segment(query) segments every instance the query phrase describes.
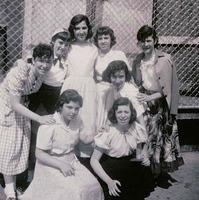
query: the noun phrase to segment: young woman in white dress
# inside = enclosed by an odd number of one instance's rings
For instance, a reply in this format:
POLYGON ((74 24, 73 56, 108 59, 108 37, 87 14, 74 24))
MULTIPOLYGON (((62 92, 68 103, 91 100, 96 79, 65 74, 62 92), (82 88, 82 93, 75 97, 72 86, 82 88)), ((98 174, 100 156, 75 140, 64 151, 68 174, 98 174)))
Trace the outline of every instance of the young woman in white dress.
MULTIPOLYGON (((80 111, 80 115, 84 123, 84 133, 93 137, 96 133, 95 127, 96 119, 96 85, 94 79, 94 67, 97 56, 97 50, 96 46, 92 44, 89 40, 92 36, 92 31, 90 23, 88 17, 82 14, 78 14, 72 18, 70 24, 69 29, 71 36, 72 40, 71 48, 68 54, 69 72, 69 76, 65 80, 62 87, 61 92, 67 89, 74 89, 78 91, 84 100, 84 104, 82 110, 80 111)), ((89 166, 89 159, 91 154, 93 150, 91 144, 86 145, 80 142, 78 153, 81 160, 88 168, 89 166)))
POLYGON ((64 199, 75 200, 102 200, 104 199, 102 190, 96 178, 92 175, 90 171, 80 163, 75 154, 74 148, 80 140, 88 144, 92 139, 82 134, 83 126, 82 120, 78 115, 80 107, 82 107, 83 102, 82 98, 77 91, 70 89, 63 92, 59 98, 56 106, 56 110, 54 117, 56 123, 51 125, 43 125, 39 127, 37 139, 36 152, 36 158, 37 158, 34 177, 32 182, 24 194, 20 199, 23 200, 60 200, 64 199))

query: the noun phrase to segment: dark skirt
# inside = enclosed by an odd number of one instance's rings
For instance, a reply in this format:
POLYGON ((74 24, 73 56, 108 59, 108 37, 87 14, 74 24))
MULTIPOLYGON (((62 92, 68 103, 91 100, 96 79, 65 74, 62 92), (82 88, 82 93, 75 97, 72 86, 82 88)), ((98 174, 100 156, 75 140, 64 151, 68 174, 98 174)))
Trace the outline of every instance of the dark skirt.
POLYGON ((132 156, 123 157, 119 158, 115 158, 105 155, 104 154, 101 160, 101 164, 106 173, 114 180, 118 180, 121 184, 119 188, 121 192, 119 197, 110 196, 109 193, 107 184, 105 183, 101 180, 99 180, 104 192, 105 198, 105 200, 142 200, 147 196, 151 193, 150 192, 154 190, 154 182, 150 167, 146 167, 142 165, 140 161, 131 161, 132 157, 132 156))

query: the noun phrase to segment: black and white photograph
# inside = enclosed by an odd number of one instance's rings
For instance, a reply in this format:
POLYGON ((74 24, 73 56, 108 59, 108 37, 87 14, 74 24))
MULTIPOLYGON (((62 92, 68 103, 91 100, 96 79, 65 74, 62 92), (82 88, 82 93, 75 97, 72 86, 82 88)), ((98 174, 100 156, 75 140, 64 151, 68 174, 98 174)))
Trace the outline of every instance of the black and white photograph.
POLYGON ((0 200, 199 200, 199 22, 199 0, 37 0, 0 0, 0 200))

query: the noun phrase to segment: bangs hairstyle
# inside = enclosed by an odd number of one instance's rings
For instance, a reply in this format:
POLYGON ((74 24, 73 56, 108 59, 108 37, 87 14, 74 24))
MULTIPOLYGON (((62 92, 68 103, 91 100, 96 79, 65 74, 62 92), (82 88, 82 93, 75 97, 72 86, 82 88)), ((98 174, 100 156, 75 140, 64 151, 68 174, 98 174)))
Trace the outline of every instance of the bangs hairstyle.
POLYGON ((108 119, 109 119, 111 123, 116 124, 117 124, 116 114, 116 110, 117 111, 119 106, 121 106, 125 105, 129 106, 131 112, 131 116, 130 119, 129 124, 133 124, 136 121, 137 115, 136 111, 133 106, 131 102, 128 98, 124 97, 122 97, 118 98, 118 99, 114 101, 112 108, 109 110, 108 115, 108 119))
POLYGON ((81 96, 77 91, 72 89, 67 89, 69 90, 65 90, 60 96, 57 102, 55 107, 57 112, 60 112, 61 111, 64 104, 67 103, 67 104, 71 102, 71 101, 76 103, 80 103, 79 104, 81 108, 83 104, 83 100, 81 96))
POLYGON ((60 39, 64 41, 65 42, 70 42, 70 35, 69 31, 65 30, 67 31, 60 32, 56 34, 52 37, 51 42, 55 42, 55 40, 60 39))
POLYGON ((34 47, 33 51, 33 55, 34 61, 37 57, 40 58, 45 58, 49 59, 52 58, 53 54, 53 50, 51 46, 51 45, 46 44, 42 43, 38 44, 38 45, 34 47))
POLYGON ((154 40, 155 44, 154 46, 157 47, 158 43, 158 39, 157 34, 154 28, 147 25, 145 25, 141 27, 138 31, 137 36, 137 40, 141 42, 144 42, 146 38, 150 37, 151 35, 154 40))
POLYGON ((88 28, 88 33, 86 39, 90 39, 92 36, 93 35, 92 30, 92 25, 91 27, 90 22, 87 16, 85 15, 80 14, 76 15, 71 19, 70 24, 68 29, 70 33, 72 41, 73 40, 75 40, 74 29, 75 31, 76 25, 77 25, 83 21, 85 21, 86 24, 88 28))
POLYGON ((123 70, 124 70, 125 74, 125 82, 129 82, 131 79, 131 75, 128 69, 127 65, 124 61, 120 60, 117 60, 110 62, 108 66, 104 71, 102 75, 102 79, 103 81, 111 83, 111 75, 113 75, 117 72, 123 70))
POLYGON ((111 43, 110 45, 111 47, 115 45, 116 43, 116 38, 114 34, 114 31, 108 26, 102 26, 98 28, 94 37, 94 42, 97 47, 99 47, 98 44, 98 37, 104 35, 109 35, 111 39, 111 43))

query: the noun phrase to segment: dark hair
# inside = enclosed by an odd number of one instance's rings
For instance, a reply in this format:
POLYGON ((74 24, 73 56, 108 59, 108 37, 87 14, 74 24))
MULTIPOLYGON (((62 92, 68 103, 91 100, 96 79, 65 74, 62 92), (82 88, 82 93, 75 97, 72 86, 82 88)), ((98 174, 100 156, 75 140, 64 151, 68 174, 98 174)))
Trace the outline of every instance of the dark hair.
POLYGON ((53 50, 51 46, 51 45, 46 44, 42 43, 38 44, 38 45, 34 47, 33 51, 33 55, 34 61, 37 57, 40 58, 44 58, 42 57, 49 59, 53 56, 53 50))
POLYGON ((98 44, 98 37, 104 35, 109 35, 111 39, 111 45, 110 45, 111 47, 116 44, 116 38, 114 34, 114 31, 108 26, 102 26, 98 28, 94 37, 94 42, 97 47, 99 47, 98 44))
POLYGON ((83 100, 79 93, 76 90, 70 89, 67 90, 65 90, 60 96, 57 102, 55 107, 57 112, 60 112, 62 108, 65 103, 70 103, 71 101, 76 102, 78 102, 81 108, 83 104, 83 100))
POLYGON ((124 61, 120 60, 116 60, 111 62, 110 62, 108 66, 104 71, 102 75, 102 79, 103 81, 111 83, 111 75, 115 74, 117 71, 124 70, 125 74, 125 82, 129 82, 131 79, 131 75, 128 69, 127 65, 124 61))
POLYGON ((124 97, 119 97, 121 98, 116 99, 113 104, 112 108, 109 110, 108 114, 108 118, 110 121, 111 122, 114 124, 116 124, 117 123, 116 114, 115 114, 119 106, 126 105, 128 105, 130 109, 131 113, 131 115, 130 119, 129 124, 131 124, 136 120, 137 116, 136 110, 134 108, 131 102, 128 98, 124 97))
POLYGON ((85 21, 86 24, 88 28, 88 33, 86 39, 87 39, 91 38, 93 34, 92 31, 92 27, 89 20, 87 16, 82 14, 77 14, 79 15, 76 15, 71 19, 70 24, 68 29, 71 35, 71 39, 74 40, 75 40, 74 31, 76 27, 76 25, 77 25, 83 21, 85 21))
POLYGON ((65 30, 67 31, 59 32, 56 34, 51 38, 51 42, 55 42, 55 40, 60 39, 64 41, 65 42, 70 42, 70 35, 69 31, 65 30))
POLYGON ((156 32, 154 28, 147 25, 145 25, 141 27, 138 31, 137 36, 137 40, 141 42, 144 42, 146 38, 152 36, 153 40, 154 38, 155 44, 154 46, 157 47, 158 42, 158 38, 156 32))

